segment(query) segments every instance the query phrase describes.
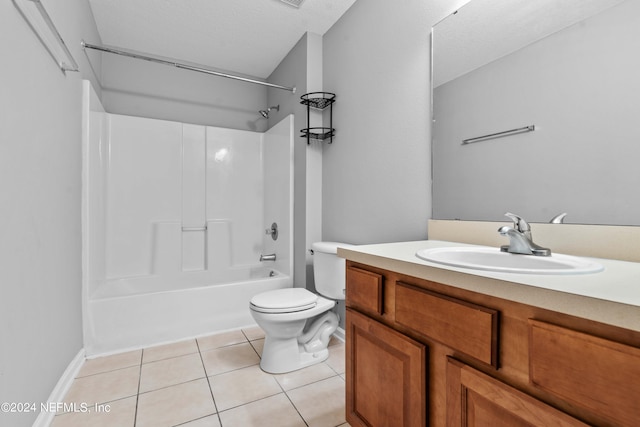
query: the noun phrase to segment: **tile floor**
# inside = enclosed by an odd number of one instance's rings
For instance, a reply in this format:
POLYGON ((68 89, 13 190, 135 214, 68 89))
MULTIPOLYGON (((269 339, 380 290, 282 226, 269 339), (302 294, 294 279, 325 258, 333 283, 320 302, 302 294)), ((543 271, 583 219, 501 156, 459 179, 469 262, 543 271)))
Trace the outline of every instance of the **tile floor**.
POLYGON ((75 402, 77 410, 55 415, 52 427, 89 426, 127 427, 166 426, 202 427, 257 426, 279 427, 298 426, 325 427, 348 426, 345 421, 344 343, 332 338, 329 359, 322 363, 288 374, 270 375, 260 370, 259 364, 264 338, 262 329, 255 327, 85 361, 64 400, 66 408, 72 408, 75 402))

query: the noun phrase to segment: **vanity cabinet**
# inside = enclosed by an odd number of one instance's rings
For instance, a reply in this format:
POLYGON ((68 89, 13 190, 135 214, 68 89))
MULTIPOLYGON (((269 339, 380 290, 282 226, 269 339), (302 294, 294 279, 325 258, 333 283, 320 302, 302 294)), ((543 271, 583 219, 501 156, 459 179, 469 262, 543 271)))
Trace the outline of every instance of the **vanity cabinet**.
POLYGON ((526 426, 636 426, 640 420, 640 332, 624 329, 435 282, 348 260, 346 276, 346 349, 347 421, 353 426, 526 426))
POLYGON ((584 427, 588 425, 542 402, 479 371, 450 357, 447 362, 447 426, 459 426, 526 427, 535 426, 584 427))

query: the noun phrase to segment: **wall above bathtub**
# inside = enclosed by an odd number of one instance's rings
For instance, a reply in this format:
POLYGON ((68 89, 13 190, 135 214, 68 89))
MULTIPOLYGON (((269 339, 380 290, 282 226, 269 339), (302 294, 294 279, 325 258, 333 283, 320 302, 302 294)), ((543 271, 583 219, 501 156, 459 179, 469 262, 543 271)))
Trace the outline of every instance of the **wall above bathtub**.
POLYGON ((102 101, 105 108, 110 113, 128 115, 235 129, 263 132, 267 130, 267 121, 257 112, 267 104, 267 87, 201 74, 116 55, 106 55, 102 56, 102 101))

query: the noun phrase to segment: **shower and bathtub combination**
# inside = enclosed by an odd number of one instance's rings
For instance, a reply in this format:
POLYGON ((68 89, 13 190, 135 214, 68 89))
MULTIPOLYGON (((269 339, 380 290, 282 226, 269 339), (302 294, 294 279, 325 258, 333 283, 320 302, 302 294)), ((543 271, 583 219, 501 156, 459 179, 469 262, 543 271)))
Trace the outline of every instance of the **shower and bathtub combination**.
POLYGON ((292 287, 293 116, 289 116, 264 133, 204 126, 106 113, 89 82, 84 81, 83 142, 83 293, 85 352, 89 356, 142 347, 246 326, 254 323, 248 309, 250 298, 261 291, 292 287), (277 223, 277 239, 273 239, 272 226, 277 223))

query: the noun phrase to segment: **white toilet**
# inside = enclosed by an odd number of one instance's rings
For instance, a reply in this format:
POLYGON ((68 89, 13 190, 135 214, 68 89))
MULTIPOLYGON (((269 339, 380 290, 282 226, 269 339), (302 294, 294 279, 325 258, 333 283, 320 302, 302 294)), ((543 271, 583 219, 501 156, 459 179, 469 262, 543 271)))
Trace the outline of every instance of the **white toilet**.
POLYGON ((251 314, 256 322, 265 332, 265 341, 260 366, 267 373, 284 373, 300 369, 326 360, 329 354, 327 347, 330 338, 337 328, 339 320, 337 314, 330 310, 335 306, 337 300, 345 300, 345 260, 337 256, 337 248, 351 245, 333 242, 312 243, 315 286, 318 293, 323 296, 317 295, 303 288, 291 288, 269 291, 256 295, 251 299, 250 308, 251 314))

